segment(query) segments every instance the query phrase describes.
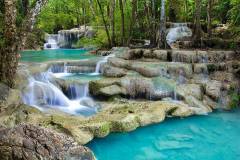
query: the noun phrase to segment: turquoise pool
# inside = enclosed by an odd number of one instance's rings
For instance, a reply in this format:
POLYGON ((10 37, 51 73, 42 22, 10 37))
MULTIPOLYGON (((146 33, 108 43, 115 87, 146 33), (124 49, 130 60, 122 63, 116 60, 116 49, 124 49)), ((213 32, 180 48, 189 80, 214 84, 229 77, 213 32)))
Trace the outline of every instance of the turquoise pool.
POLYGON ((219 112, 213 113, 207 116, 198 116, 181 119, 169 119, 162 123, 138 129, 136 131, 129 133, 115 133, 103 139, 96 139, 89 144, 88 145, 94 152, 98 160, 240 160, 240 142, 239 138, 240 134, 240 111, 238 110, 234 112, 219 112))
POLYGON ((49 50, 31 51, 25 51, 21 52, 21 61, 24 62, 40 62, 56 60, 73 60, 88 59, 96 57, 95 55, 90 54, 88 50, 74 49, 58 49, 54 50, 49 50))

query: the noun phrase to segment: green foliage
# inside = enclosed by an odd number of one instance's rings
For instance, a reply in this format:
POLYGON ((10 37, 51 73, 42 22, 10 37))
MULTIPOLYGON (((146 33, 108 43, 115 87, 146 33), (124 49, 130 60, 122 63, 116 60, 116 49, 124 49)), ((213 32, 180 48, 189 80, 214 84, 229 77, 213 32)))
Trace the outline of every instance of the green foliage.
POLYGON ((240 103, 240 95, 238 91, 236 91, 236 86, 231 86, 229 93, 231 99, 230 100, 230 108, 233 108, 231 109, 239 107, 240 103))
POLYGON ((107 38, 106 33, 105 31, 101 29, 102 30, 98 30, 95 37, 94 38, 90 38, 84 37, 86 38, 81 38, 74 47, 79 48, 92 48, 92 47, 96 48, 103 47, 107 47, 108 43, 108 42, 107 38))

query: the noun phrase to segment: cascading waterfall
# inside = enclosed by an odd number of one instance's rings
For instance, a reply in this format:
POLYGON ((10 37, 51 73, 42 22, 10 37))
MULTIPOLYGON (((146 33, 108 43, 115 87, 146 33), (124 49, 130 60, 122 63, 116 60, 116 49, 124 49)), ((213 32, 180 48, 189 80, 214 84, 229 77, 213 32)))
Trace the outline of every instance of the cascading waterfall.
POLYGON ((45 41, 47 41, 44 45, 44 49, 59 49, 58 42, 58 35, 56 34, 50 34, 47 36, 47 40, 45 41))
POLYGON ((176 41, 186 37, 191 37, 192 35, 192 31, 187 25, 187 23, 173 23, 173 26, 170 28, 168 33, 166 37, 167 42, 169 46, 172 46, 176 41))
MULTIPOLYGON (((71 82, 66 86, 62 89, 56 84, 54 79, 59 78, 65 78, 74 73, 68 73, 68 66, 67 62, 60 63, 54 64, 45 72, 32 76, 29 75, 29 82, 27 87, 23 91, 23 100, 25 104, 36 107, 42 110, 46 108, 57 108, 65 112, 72 114, 81 114, 87 116, 97 113, 98 108, 97 104, 89 97, 88 88, 88 83, 81 84, 76 82, 71 82)), ((106 63, 110 57, 116 56, 113 54, 105 57, 97 63, 96 68, 94 73, 90 73, 89 75, 100 75, 100 70, 101 64, 106 63)))
MULTIPOLYGON (((29 76, 29 84, 23 92, 23 99, 24 103, 41 109, 44 110, 44 108, 58 108, 62 110, 71 114, 78 114, 80 113, 86 116, 88 116, 96 113, 97 112, 97 108, 93 106, 85 106, 81 104, 80 105, 81 101, 82 98, 86 98, 88 94, 88 86, 85 84, 82 85, 78 84, 73 84, 68 87, 68 90, 66 95, 55 85, 51 82, 51 77, 53 76, 51 72, 45 72, 47 73, 42 73, 34 77, 29 76)), ((89 100, 91 100, 90 97, 89 100)))
POLYGON ((101 65, 105 63, 107 63, 108 59, 115 56, 114 54, 109 54, 111 55, 106 56, 101 60, 98 62, 97 62, 96 66, 95 73, 92 74, 96 75, 100 74, 101 65))

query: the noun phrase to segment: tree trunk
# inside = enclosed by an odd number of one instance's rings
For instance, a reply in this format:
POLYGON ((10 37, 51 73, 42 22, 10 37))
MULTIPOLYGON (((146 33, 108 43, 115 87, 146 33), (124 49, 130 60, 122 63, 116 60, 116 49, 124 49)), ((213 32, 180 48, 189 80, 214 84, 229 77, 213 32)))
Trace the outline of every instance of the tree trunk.
POLYGON ((162 0, 161 3, 161 11, 160 22, 159 37, 158 47, 161 48, 165 48, 167 47, 166 40, 166 23, 165 8, 165 4, 166 0, 162 0))
POLYGON ((123 46, 125 45, 124 41, 125 43, 125 24, 124 13, 123 4, 122 0, 119 0, 119 3, 121 15, 121 45, 123 46))
POLYGON ((23 12, 24 16, 26 16, 28 12, 29 8, 29 0, 22 0, 23 12))
POLYGON ((196 9, 195 10, 195 22, 194 37, 194 45, 196 45, 196 47, 201 47, 201 31, 202 33, 201 26, 201 21, 200 23, 201 15, 201 0, 195 0, 196 9))
POLYGON ((152 47, 156 47, 156 36, 157 38, 156 33, 156 5, 155 7, 156 3, 155 0, 152 0, 152 13, 151 24, 152 28, 151 29, 151 33, 150 46, 152 47))
POLYGON ((207 10, 207 14, 208 26, 207 24, 208 37, 211 37, 212 35, 212 0, 208 0, 207 10))
POLYGON ((101 16, 104 23, 105 29, 107 35, 109 46, 110 49, 111 47, 111 40, 108 27, 107 24, 107 23, 104 17, 104 12, 103 12, 101 4, 99 0, 97 0, 98 5, 100 10, 101 16))
POLYGON ((36 1, 33 9, 27 13, 27 14, 20 29, 17 30, 19 31, 17 34, 16 21, 17 13, 16 4, 16 0, 4 0, 4 6, 5 10, 4 19, 4 43, 3 47, 0 48, 0 81, 4 83, 10 87, 14 87, 15 83, 15 76, 17 71, 19 55, 18 51, 24 48, 28 33, 31 32, 36 21, 36 17, 40 12, 41 9, 44 4, 46 4, 47 0, 38 0, 36 1))
POLYGON ((111 25, 112 33, 111 42, 112 46, 116 46, 115 37, 115 7, 116 3, 115 5, 115 0, 111 0, 111 6, 110 11, 111 9, 110 13, 111 11, 110 15, 111 13, 111 25))
POLYGON ((92 17, 95 18, 96 14, 94 9, 94 5, 93 0, 89 0, 90 8, 93 15, 92 17))
POLYGON ((132 38, 133 30, 133 26, 136 21, 135 19, 136 19, 137 4, 137 0, 133 0, 132 3, 132 11, 131 15, 132 13, 131 17, 129 29, 129 38, 128 39, 127 44, 129 47, 132 38))
POLYGON ((10 87, 14 87, 14 80, 17 68, 18 62, 16 39, 17 30, 16 27, 16 21, 17 13, 16 4, 16 0, 4 0, 5 15, 4 16, 4 40, 5 38, 4 48, 1 49, 1 57, 0 77, 0 81, 6 84, 10 87))
POLYGON ((188 20, 188 0, 185 0, 184 6, 185 12, 185 22, 189 21, 188 20))
POLYGON ((49 0, 37 0, 34 5, 34 6, 28 13, 24 19, 23 23, 22 24, 20 30, 19 28, 18 39, 18 43, 20 43, 18 50, 22 50, 25 47, 28 34, 29 33, 31 33, 33 29, 36 22, 37 17, 40 13, 42 8, 48 1, 49 0))

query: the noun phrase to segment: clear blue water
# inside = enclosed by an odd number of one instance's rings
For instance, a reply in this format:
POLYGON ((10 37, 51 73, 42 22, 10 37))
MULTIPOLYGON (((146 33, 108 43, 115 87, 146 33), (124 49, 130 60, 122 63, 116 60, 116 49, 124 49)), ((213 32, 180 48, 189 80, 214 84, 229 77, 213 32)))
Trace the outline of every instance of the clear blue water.
POLYGON ((90 52, 86 50, 76 49, 57 49, 55 50, 49 50, 31 51, 25 51, 21 52, 21 61, 24 62, 40 62, 58 60, 75 60, 88 59, 96 57, 96 56, 89 53, 90 52))
POLYGON ((239 160, 240 158, 240 111, 238 110, 234 112, 221 112, 213 113, 207 116, 200 116, 190 117, 183 119, 169 119, 164 122, 157 125, 153 125, 148 127, 140 128, 135 131, 128 133, 114 133, 103 139, 96 139, 86 146, 91 148, 95 154, 98 160, 239 160))

